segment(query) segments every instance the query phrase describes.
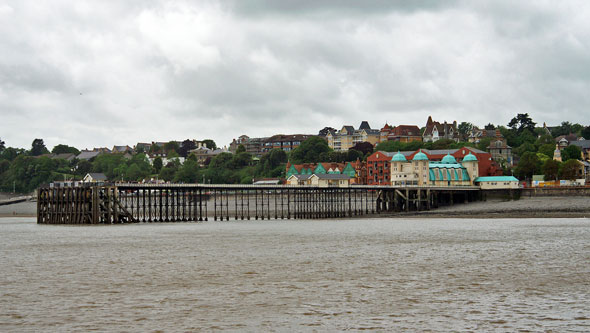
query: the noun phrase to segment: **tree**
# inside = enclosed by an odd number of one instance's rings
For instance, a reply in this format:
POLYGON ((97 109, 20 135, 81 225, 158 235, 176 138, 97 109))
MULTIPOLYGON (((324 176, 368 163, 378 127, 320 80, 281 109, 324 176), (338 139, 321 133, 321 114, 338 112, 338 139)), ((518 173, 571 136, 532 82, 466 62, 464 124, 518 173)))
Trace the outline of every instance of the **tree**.
POLYGON ((524 130, 526 129, 532 132, 534 132, 536 123, 532 121, 527 112, 523 114, 519 114, 510 121, 508 125, 511 129, 515 131, 519 134, 524 130))
POLYGON ((363 160, 363 159, 365 155, 360 151, 353 149, 349 149, 346 154, 345 162, 352 162, 358 160, 363 160))
POLYGON ((167 158, 170 159, 174 158, 178 158, 181 156, 174 150, 172 150, 167 153, 167 158))
POLYGON ((516 175, 521 179, 525 179, 530 178, 539 171, 540 171, 541 167, 540 162, 535 152, 525 152, 521 157, 518 165, 515 170, 516 175))
POLYGON ((162 168, 159 175, 160 179, 164 180, 165 181, 172 181, 176 173, 177 169, 176 165, 172 163, 169 163, 166 167, 162 168))
POLYGON ((238 154, 234 154, 231 163, 231 169, 235 170, 248 166, 252 164, 252 155, 246 152, 243 152, 238 154))
POLYGON ((570 145, 565 148, 561 150, 562 161, 565 162, 572 159, 576 159, 576 160, 581 158, 581 148, 575 145, 570 145))
POLYGON ((536 146, 530 143, 523 143, 518 147, 513 150, 513 153, 517 154, 515 155, 522 156, 524 153, 529 152, 537 152, 537 150, 536 146))
POLYGON ((440 139, 432 143, 432 149, 438 150, 439 149, 449 149, 451 145, 455 143, 455 141, 451 139, 440 139))
POLYGON ((92 163, 87 160, 80 160, 75 167, 75 173, 82 176, 85 175, 91 171, 93 166, 92 167, 92 163))
POLYGON ((293 164, 310 163, 315 163, 319 162, 319 157, 321 153, 332 151, 331 150, 326 140, 318 136, 314 136, 309 138, 301 143, 301 145, 292 151, 291 156, 291 161, 293 164))
POLYGON ((125 179, 132 181, 137 181, 142 179, 143 178, 143 174, 140 168, 136 163, 132 163, 126 170, 125 175, 125 179))
POLYGON ((547 134, 542 134, 544 135, 540 135, 536 141, 535 145, 540 146, 546 144, 554 144, 554 140, 552 136, 547 134))
POLYGON ((393 141, 385 141, 378 144, 377 145, 374 150, 377 151, 385 151, 389 152, 406 151, 412 151, 416 150, 420 148, 427 148, 426 146, 432 143, 424 143, 420 141, 405 142, 393 141))
POLYGON ((359 142, 349 149, 355 150, 360 152, 365 156, 369 154, 372 154, 374 150, 374 148, 372 144, 368 142, 359 142))
POLYGON ((59 154, 70 153, 76 155, 78 155, 80 152, 77 148, 62 144, 55 145, 51 152, 54 154, 59 154))
POLYGON ((10 166, 10 162, 6 160, 0 160, 0 175, 1 175, 6 171, 8 170, 10 166))
POLYGON ((5 148, 5 143, 4 141, 0 139, 0 154, 5 148))
POLYGON ((462 141, 465 141, 471 132, 473 128, 473 124, 468 122, 461 122, 458 126, 458 131, 461 136, 462 141))
POLYGON ((330 132, 335 132, 336 130, 335 128, 329 127, 325 127, 319 131, 318 135, 324 137, 330 132))
POLYGON ((555 149, 555 144, 544 144, 539 147, 538 152, 543 154, 549 157, 549 158, 553 158, 555 149))
POLYGON ((493 123, 487 123, 489 124, 485 125, 484 129, 487 130, 494 130, 496 129, 495 125, 491 124, 493 123))
POLYGON ((186 160, 184 164, 179 169, 176 173, 174 177, 174 182, 187 183, 197 183, 199 175, 199 170, 198 163, 193 160, 186 160))
POLYGON ((590 140, 590 126, 585 126, 581 131, 581 136, 587 140, 590 140))
POLYGON ((210 139, 206 139, 201 142, 206 146, 206 147, 213 150, 217 149, 216 143, 212 140, 210 139))
POLYGON ((30 153, 33 156, 38 156, 40 155, 49 153, 49 152, 45 145, 43 141, 43 139, 41 139, 35 138, 32 143, 32 147, 30 153))
POLYGON ((282 176, 285 170, 285 165, 288 160, 287 153, 281 149, 275 148, 266 154, 262 156, 259 162, 256 166, 254 170, 254 175, 257 177, 278 177, 282 176))
POLYGON ((572 159, 564 162, 560 171, 560 179, 570 180, 574 180, 580 177, 580 163, 578 160, 572 159))
POLYGON ((154 143, 154 144, 151 145, 149 149, 149 153, 152 154, 157 153, 161 151, 163 147, 159 146, 159 145, 154 143))
POLYGON ((173 151, 177 153, 179 152, 179 145, 178 143, 174 141, 170 141, 165 144, 163 148, 165 152, 167 152, 168 153, 173 151))
POLYGON ((493 138, 489 137, 485 137, 481 139, 477 145, 477 148, 483 151, 488 151, 488 148, 493 138))
POLYGON ((159 173, 161 170, 163 166, 163 162, 161 157, 157 156, 153 161, 153 167, 156 173, 159 173))
POLYGON ((572 133, 572 125, 569 121, 565 121, 560 124, 560 126, 557 126, 552 129, 551 134, 555 137, 562 135, 566 135, 572 133))
POLYGON ((246 150, 244 146, 245 145, 240 144, 240 146, 239 144, 236 150, 236 154, 242 153, 247 151, 246 150))
POLYGON ((21 148, 15 149, 17 148, 10 147, 6 147, 0 154, 0 159, 5 160, 12 161, 18 156, 22 154, 25 154, 25 150, 21 148))
POLYGON ((181 146, 178 151, 179 155, 186 158, 188 155, 190 150, 192 150, 196 148, 194 141, 187 139, 182 142, 181 146))
POLYGON ((546 181, 550 181, 557 180, 559 170, 560 166, 560 162, 556 161, 552 159, 548 159, 544 164, 543 166, 544 180, 546 181))

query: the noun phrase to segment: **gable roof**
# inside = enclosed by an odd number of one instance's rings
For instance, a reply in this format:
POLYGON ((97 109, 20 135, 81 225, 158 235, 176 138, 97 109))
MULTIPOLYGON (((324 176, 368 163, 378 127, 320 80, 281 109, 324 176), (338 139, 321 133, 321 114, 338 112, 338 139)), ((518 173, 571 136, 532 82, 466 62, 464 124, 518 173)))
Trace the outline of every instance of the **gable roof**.
POLYGON ((335 180, 347 180, 351 178, 348 175, 344 174, 314 174, 309 177, 313 177, 314 176, 320 179, 335 180))
POLYGON ((582 140, 578 141, 575 141, 571 142, 571 144, 579 147, 585 149, 590 149, 590 140, 582 140))
POLYGON ((98 181, 104 181, 108 179, 104 173, 89 173, 83 178, 91 177, 93 180, 98 181))
POLYGON ((420 129, 415 125, 399 125, 394 128, 390 135, 393 136, 420 136, 420 129))
POLYGON ((102 152, 96 151, 82 151, 77 157, 78 159, 83 160, 89 160, 99 155, 102 152))
POLYGON ((293 177, 297 178, 299 180, 307 180, 313 175, 309 174, 293 174, 287 179, 291 179, 293 177))

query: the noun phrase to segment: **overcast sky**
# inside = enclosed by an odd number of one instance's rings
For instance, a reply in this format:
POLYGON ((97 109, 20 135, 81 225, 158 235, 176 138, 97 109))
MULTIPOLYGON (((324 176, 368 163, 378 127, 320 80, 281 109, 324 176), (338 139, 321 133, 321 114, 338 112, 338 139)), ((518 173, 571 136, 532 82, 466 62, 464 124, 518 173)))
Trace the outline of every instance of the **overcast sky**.
POLYGON ((49 148, 60 143, 86 148, 158 141, 213 138, 222 147, 243 133, 251 137, 303 133, 315 134, 325 126, 359 125, 365 119, 376 129, 387 123, 425 125, 428 114, 438 121, 467 121, 482 126, 490 122, 506 125, 516 113, 529 113, 538 124, 556 125, 565 120, 590 125, 590 3, 586 1, 503 1, 285 0, 183 1, 137 0, 120 1, 0 0, 0 137, 9 146, 29 148, 33 138, 43 138, 49 148))

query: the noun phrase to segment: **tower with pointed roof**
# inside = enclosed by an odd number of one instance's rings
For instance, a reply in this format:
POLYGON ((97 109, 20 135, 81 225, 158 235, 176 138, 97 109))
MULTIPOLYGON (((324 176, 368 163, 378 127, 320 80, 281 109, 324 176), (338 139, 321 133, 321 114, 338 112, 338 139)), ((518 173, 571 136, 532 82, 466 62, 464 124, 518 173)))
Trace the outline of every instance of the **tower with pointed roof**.
POLYGON ((474 185, 474 181, 479 177, 479 168, 478 161, 475 155, 474 155, 470 152, 469 154, 464 157, 461 163, 466 170, 469 176, 471 185, 474 185))

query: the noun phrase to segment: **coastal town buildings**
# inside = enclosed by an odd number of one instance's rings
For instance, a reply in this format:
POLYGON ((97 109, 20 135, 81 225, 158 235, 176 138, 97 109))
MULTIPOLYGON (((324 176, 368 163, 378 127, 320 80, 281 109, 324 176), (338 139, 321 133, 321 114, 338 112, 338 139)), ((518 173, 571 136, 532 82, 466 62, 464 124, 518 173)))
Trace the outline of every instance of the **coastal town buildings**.
POLYGON ((571 133, 567 135, 562 135, 555 138, 555 142, 558 144, 560 149, 566 148, 568 146, 574 142, 578 141, 579 140, 584 140, 584 138, 580 138, 575 134, 571 133))
POLYGON ((556 149, 554 151, 553 160, 560 162, 562 162, 562 159, 560 147, 559 143, 556 144, 556 149))
MULTIPOLYGON (((459 149, 430 150, 424 149, 413 151, 399 152, 408 160, 412 160, 416 154, 421 153, 425 154, 428 160, 432 162, 438 161, 442 161, 445 156, 449 155, 453 156, 456 160, 461 161, 469 154, 474 155, 478 161, 478 176, 497 176, 502 175, 502 171, 498 164, 492 159, 491 154, 472 147, 464 147, 459 149)), ((391 173, 390 164, 395 153, 378 151, 367 157, 367 185, 391 185, 391 173)))
POLYGON ((390 132, 387 136, 387 140, 403 142, 422 141, 422 136, 419 128, 415 125, 399 125, 394 128, 390 132))
POLYGON ((429 116, 426 123, 425 130, 422 136, 424 142, 435 142, 441 139, 449 139, 458 142, 460 138, 457 127, 457 122, 455 121, 449 124, 445 120, 442 124, 436 121, 433 121, 431 116, 429 116))
POLYGON ((367 157, 366 166, 367 164, 367 178, 366 185, 391 185, 390 178, 391 174, 390 169, 390 164, 394 153, 388 152, 378 151, 367 157))
POLYGON ((251 138, 246 135, 243 135, 232 141, 229 146, 229 151, 234 152, 235 153, 240 145, 244 146, 245 151, 256 157, 260 157, 264 154, 269 152, 273 149, 281 149, 286 152, 290 152, 300 146, 303 141, 313 136, 309 134, 291 134, 287 135, 283 134, 278 134, 273 136, 264 138, 251 138))
POLYGON ((326 139, 328 142, 329 147, 337 151, 347 151, 352 147, 358 143, 364 142, 368 142, 374 145, 382 141, 382 139, 380 130, 372 129, 367 121, 362 121, 358 129, 356 129, 352 126, 346 125, 342 127, 339 131, 331 131, 326 135, 326 139))
POLYGON ((499 131, 498 131, 494 129, 488 130, 484 129, 480 129, 477 127, 473 127, 473 128, 469 135, 467 139, 468 142, 473 143, 479 143, 482 139, 489 138, 494 139, 498 137, 499 131))
POLYGON ((470 151, 459 163, 452 155, 448 154, 439 161, 430 161, 425 153, 418 151, 411 160, 408 160, 405 155, 399 152, 392 157, 391 164, 391 184, 403 186, 407 185, 428 186, 473 186, 475 179, 479 177, 478 160, 470 151))
POLYGON ((351 179, 348 175, 344 174, 312 174, 310 175, 291 175, 287 180, 287 185, 298 186, 305 186, 328 187, 334 187, 345 188, 350 186, 351 179))
POLYGON ((571 142, 571 146, 572 145, 578 146, 581 150, 581 155, 582 160, 586 161, 590 161, 590 140, 577 140, 579 141, 575 141, 571 142))
POLYGON ((386 122, 386 123, 380 130, 380 140, 378 141, 382 142, 387 141, 389 136, 393 131, 395 127, 390 125, 386 122))
POLYGON ((229 151, 235 153, 240 145, 244 146, 246 152, 250 153, 252 155, 257 157, 261 157, 263 152, 263 143, 268 138, 251 138, 246 135, 240 135, 237 139, 233 139, 229 146, 229 151))
POLYGON ((189 151, 189 155, 193 155, 196 157, 198 165, 202 167, 206 166, 211 159, 222 153, 232 153, 225 148, 210 149, 205 146, 202 146, 195 149, 189 151))
POLYGON ((480 177, 475 179, 474 183, 482 189, 490 190, 493 189, 519 189, 519 183, 518 179, 512 176, 491 176, 489 177, 480 177))
POLYGON ((105 174, 103 173, 87 173, 84 177, 82 181, 84 183, 99 183, 107 181, 107 178, 105 174))
POLYGON ((365 177, 366 171, 365 163, 359 160, 353 162, 338 163, 332 162, 299 164, 297 165, 288 163, 286 167, 286 178, 288 179, 294 175, 310 175, 315 174, 319 175, 324 174, 344 174, 348 176, 351 184, 365 184, 366 176, 365 177))
POLYGON ((119 146, 115 145, 111 151, 113 153, 120 153, 124 154, 126 153, 130 153, 130 154, 134 152, 133 148, 127 145, 123 146, 119 146))
POLYGON ((300 146, 302 142, 313 136, 314 135, 302 134, 294 134, 288 135, 282 134, 278 134, 263 140, 262 153, 267 153, 274 149, 280 149, 286 152, 290 152, 300 146))
POLYGON ((493 160, 497 162, 501 165, 509 166, 513 166, 513 162, 512 147, 508 146, 505 138, 501 134, 499 130, 495 130, 496 135, 494 139, 490 143, 488 147, 488 151, 489 151, 491 155, 493 160))

